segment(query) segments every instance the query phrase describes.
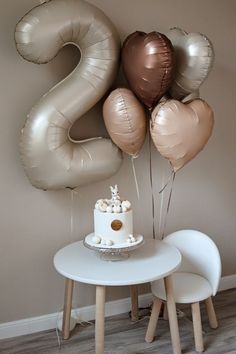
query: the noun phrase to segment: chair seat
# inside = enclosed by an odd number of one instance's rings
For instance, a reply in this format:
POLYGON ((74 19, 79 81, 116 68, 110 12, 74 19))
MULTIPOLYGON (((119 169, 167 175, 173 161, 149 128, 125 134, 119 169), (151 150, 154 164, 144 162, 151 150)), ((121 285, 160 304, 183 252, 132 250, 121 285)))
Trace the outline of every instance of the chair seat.
MULTIPOLYGON (((206 299, 212 295, 212 289, 210 283, 206 279, 199 275, 191 273, 177 272, 172 275, 175 301, 177 303, 192 303, 201 301, 206 299)), ((166 300, 166 295, 164 285, 164 280, 159 280, 155 281, 151 284, 152 293, 157 297, 163 300, 166 300)))

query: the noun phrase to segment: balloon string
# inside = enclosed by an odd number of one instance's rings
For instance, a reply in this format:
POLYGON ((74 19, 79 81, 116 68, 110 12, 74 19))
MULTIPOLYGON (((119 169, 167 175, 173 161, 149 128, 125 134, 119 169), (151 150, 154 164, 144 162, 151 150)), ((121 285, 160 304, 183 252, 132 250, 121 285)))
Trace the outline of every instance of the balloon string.
POLYGON ((164 185, 159 192, 160 195, 165 189, 168 185, 170 181, 173 176, 174 172, 175 173, 172 169, 172 171, 167 181, 164 185))
POLYGON ((150 182, 152 198, 152 212, 153 230, 153 239, 157 238, 156 237, 155 224, 155 209, 154 198, 153 187, 152 170, 152 154, 151 137, 150 130, 149 133, 149 168, 150 182))
POLYGON ((133 173, 135 184, 137 196, 138 200, 140 200, 139 186, 138 185, 137 176, 135 168, 134 159, 137 158, 133 156, 131 157, 132 167, 133 173))
POLYGON ((161 238, 162 240, 165 236, 165 231, 167 222, 167 218, 170 206, 171 199, 173 188, 174 181, 176 173, 174 172, 170 175, 172 176, 171 183, 170 191, 168 200, 166 212, 164 221, 164 225, 162 234, 161 238))
POLYGON ((70 237, 71 243, 73 238, 74 225, 73 214, 74 198, 74 191, 75 190, 71 189, 70 196, 71 197, 70 200, 70 205, 71 203, 70 208, 70 237))
POLYGON ((163 192, 165 188, 162 186, 165 186, 165 173, 163 172, 161 185, 162 187, 161 191, 158 193, 161 194, 160 206, 159 219, 159 223, 158 234, 160 237, 161 233, 161 227, 162 223, 163 209, 164 198, 164 194, 163 192))
POLYGON ((74 209, 74 198, 75 194, 78 194, 78 192, 73 189, 70 188, 70 242, 74 241, 73 240, 74 228, 74 217, 73 213, 74 209))

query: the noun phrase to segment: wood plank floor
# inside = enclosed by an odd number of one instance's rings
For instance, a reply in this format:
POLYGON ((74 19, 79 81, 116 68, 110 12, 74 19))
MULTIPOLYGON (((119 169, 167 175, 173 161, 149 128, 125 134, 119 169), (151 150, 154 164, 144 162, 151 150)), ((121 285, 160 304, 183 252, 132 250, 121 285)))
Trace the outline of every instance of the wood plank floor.
MULTIPOLYGON (((148 311, 143 310, 141 319, 136 322, 130 322, 129 313, 111 317, 106 319, 105 334, 105 354, 172 354, 168 321, 160 320, 157 328, 155 341, 150 344, 145 343, 144 339, 148 321, 148 311)), ((52 330, 0 341, 0 354, 95 354, 94 341, 94 323, 83 326, 78 324, 68 340, 61 340, 61 346, 59 349, 56 331, 52 330)), ((236 354, 236 289, 232 289, 218 294, 214 299, 214 303, 219 323, 219 328, 214 330, 209 327, 207 319, 204 304, 201 308, 204 335, 205 353, 210 354, 236 354)), ((183 317, 179 317, 179 324, 182 348, 183 354, 195 354, 193 334, 190 311, 189 307, 183 306, 178 306, 178 310, 183 311, 183 317)))

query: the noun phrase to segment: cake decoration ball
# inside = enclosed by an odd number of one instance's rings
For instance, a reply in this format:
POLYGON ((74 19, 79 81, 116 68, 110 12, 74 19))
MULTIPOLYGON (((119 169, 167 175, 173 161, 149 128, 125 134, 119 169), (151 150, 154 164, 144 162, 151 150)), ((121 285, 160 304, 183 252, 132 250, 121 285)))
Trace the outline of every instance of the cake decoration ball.
POLYGON ((126 208, 126 211, 130 209, 131 208, 131 204, 128 200, 124 200, 124 202, 123 200, 121 205, 123 210, 123 208, 126 208))
POLYGON ((99 210, 101 202, 102 202, 102 199, 100 199, 96 201, 95 205, 95 209, 99 210))
POLYGON ((108 205, 106 209, 106 212, 111 213, 113 212, 113 209, 111 205, 108 205))
POLYGON ((137 241, 136 240, 134 236, 132 235, 134 234, 130 234, 128 237, 128 241, 129 243, 133 243, 137 241))
POLYGON ((112 246, 113 245, 113 241, 111 240, 107 240, 106 243, 107 246, 112 246))
POLYGON ((101 241, 101 237, 97 236, 93 236, 92 238, 92 242, 96 244, 99 244, 101 241))
POLYGON ((114 205, 113 210, 114 213, 120 213, 121 211, 121 207, 118 205, 114 205))
POLYGON ((99 206, 99 210, 103 212, 106 212, 107 207, 108 207, 107 203, 106 203, 103 201, 102 201, 99 206))

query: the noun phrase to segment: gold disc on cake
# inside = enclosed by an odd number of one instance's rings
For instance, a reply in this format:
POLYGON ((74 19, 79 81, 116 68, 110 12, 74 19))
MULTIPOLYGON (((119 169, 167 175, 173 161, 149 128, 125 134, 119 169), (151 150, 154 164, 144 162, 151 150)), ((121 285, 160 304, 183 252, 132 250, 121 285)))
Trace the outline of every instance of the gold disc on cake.
POLYGON ((119 220, 113 220, 111 224, 111 228, 116 231, 120 230, 122 226, 122 222, 119 220))

